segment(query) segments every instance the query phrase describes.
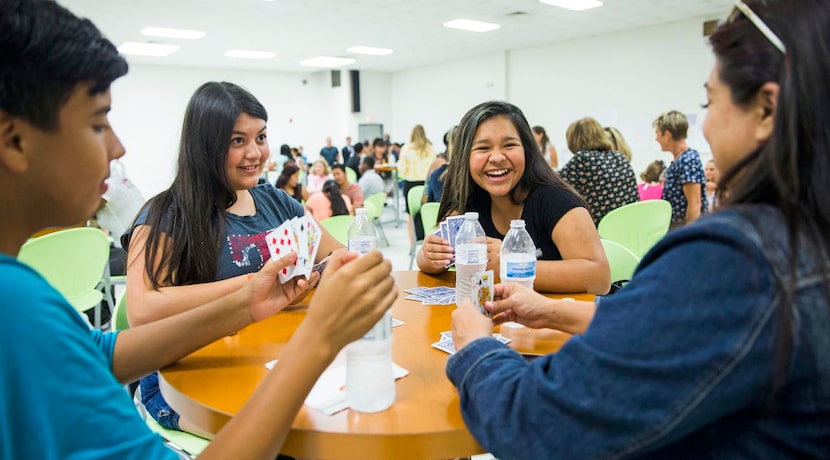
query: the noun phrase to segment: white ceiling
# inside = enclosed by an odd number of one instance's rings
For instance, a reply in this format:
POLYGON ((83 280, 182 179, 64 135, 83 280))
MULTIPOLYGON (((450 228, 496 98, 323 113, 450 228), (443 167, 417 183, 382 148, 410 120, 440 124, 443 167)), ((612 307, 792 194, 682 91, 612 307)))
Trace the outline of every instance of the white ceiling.
POLYGON ((320 69, 299 66, 299 61, 320 55, 354 57, 358 62, 343 68, 379 71, 396 71, 506 50, 521 48, 698 17, 716 19, 724 17, 733 4, 733 0, 605 0, 605 6, 581 12, 574 12, 542 4, 534 0, 159 0, 58 0, 77 15, 90 18, 117 46, 126 41, 146 41, 180 44, 180 50, 166 58, 129 57, 130 62, 178 66, 228 68, 312 72, 320 69), (140 31, 145 25, 207 31, 207 36, 199 40, 184 40, 153 38, 141 35, 140 31), (467 32, 443 28, 442 23, 459 17, 501 24, 500 30, 486 33, 467 32), (276 58, 262 61, 225 58, 222 54, 229 49, 247 49, 276 52, 276 58), (348 54, 345 49, 356 45, 391 48, 395 53, 383 57, 348 54))

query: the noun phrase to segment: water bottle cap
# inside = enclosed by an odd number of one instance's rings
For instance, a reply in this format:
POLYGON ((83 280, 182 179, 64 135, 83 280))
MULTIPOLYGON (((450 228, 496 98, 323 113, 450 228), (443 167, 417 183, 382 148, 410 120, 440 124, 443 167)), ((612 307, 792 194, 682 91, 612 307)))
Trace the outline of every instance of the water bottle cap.
POLYGON ((514 219, 516 220, 511 220, 510 227, 513 228, 525 228, 526 225, 524 220, 522 219, 514 219))
POLYGON ((364 208, 359 208, 355 209, 355 214, 356 216, 361 215, 367 215, 367 210, 364 208))
POLYGON ((479 216, 478 212, 466 212, 464 216, 465 218, 465 220, 478 220, 479 216))

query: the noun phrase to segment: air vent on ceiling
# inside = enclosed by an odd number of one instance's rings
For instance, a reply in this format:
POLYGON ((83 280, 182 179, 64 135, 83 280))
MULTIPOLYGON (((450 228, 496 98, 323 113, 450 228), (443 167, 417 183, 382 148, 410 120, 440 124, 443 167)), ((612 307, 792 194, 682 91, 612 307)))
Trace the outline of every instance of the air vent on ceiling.
POLYGON ((528 15, 528 13, 523 11, 515 11, 510 13, 509 13, 505 16, 519 16, 528 15))

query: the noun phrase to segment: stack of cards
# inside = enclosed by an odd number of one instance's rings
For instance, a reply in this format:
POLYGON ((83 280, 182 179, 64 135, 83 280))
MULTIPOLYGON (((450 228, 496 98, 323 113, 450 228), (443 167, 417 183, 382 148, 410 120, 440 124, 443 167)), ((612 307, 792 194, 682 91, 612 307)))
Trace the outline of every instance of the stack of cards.
POLYGON ((404 292, 411 294, 404 299, 408 300, 414 300, 421 301, 422 305, 450 305, 455 303, 455 290, 452 288, 442 286, 433 288, 423 287, 418 287, 404 290, 404 292))
MULTIPOLYGON (((441 339, 437 342, 432 344, 431 346, 452 355, 456 352, 456 350, 454 345, 451 331, 441 332, 441 339)), ((504 344, 507 344, 511 342, 511 339, 505 337, 497 333, 491 334, 495 339, 504 344)))
POLYGON ((459 216, 452 216, 441 222, 438 229, 438 233, 441 237, 449 242, 450 246, 454 248, 456 236, 465 219, 463 215, 459 216))
POLYGON ((314 264, 322 235, 320 228, 310 215, 295 217, 273 230, 266 235, 266 241, 271 257, 276 258, 282 257, 292 252, 296 252, 297 256, 296 263, 283 269, 279 274, 280 281, 284 283, 293 278, 299 276, 309 277, 315 268, 314 264))

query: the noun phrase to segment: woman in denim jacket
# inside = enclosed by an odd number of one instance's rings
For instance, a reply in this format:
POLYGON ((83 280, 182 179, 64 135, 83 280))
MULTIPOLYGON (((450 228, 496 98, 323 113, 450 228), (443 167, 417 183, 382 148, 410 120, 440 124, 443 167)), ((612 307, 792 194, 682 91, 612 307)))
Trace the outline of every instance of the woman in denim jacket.
POLYGON ((830 255, 830 199, 825 188, 830 179, 830 63, 825 56, 830 44, 830 3, 823 0, 744 0, 710 38, 717 60, 706 86, 709 111, 703 129, 722 175, 719 186, 721 210, 669 235, 645 256, 631 282, 616 294, 593 303, 552 301, 514 284, 496 286, 497 301, 486 307, 497 316, 493 322, 466 303, 453 313, 453 335, 458 352, 448 361, 447 374, 460 392, 464 421, 481 444, 499 458, 830 458, 830 255), (511 320, 533 327, 551 327, 575 334, 558 353, 527 362, 520 355, 490 337, 493 324, 511 320))

